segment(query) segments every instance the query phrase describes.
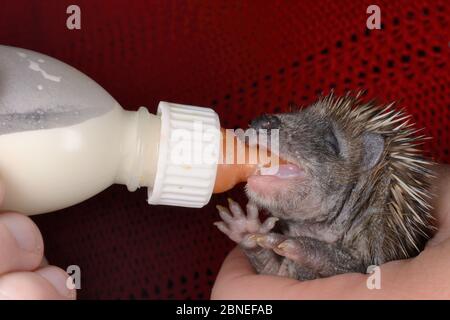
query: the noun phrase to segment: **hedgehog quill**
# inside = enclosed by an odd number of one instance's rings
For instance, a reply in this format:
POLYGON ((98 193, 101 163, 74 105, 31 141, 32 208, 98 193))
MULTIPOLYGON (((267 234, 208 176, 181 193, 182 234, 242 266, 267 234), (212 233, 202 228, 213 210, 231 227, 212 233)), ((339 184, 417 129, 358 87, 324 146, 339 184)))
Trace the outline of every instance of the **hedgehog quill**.
POLYGON ((423 155, 421 145, 427 138, 416 130, 403 110, 397 110, 392 103, 383 107, 373 102, 361 103, 360 94, 339 97, 329 94, 308 107, 294 112, 261 116, 250 123, 253 129, 279 129, 280 156, 290 163, 280 166, 277 173, 267 175, 262 172, 249 178, 245 189, 249 200, 245 211, 230 198, 228 207, 218 206, 221 221, 214 223, 218 228, 241 246, 255 269, 259 273, 280 275, 302 280, 314 279, 349 272, 366 272, 368 266, 411 257, 420 252, 433 231, 430 201, 431 196, 429 181, 433 177, 432 162, 423 155), (260 210, 269 215, 262 223, 259 217, 260 210))

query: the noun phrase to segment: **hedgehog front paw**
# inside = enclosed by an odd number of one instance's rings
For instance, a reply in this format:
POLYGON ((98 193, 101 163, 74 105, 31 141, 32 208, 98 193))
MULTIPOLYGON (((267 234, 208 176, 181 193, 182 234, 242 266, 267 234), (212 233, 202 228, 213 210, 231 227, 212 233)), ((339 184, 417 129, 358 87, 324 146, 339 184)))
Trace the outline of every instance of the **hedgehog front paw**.
POLYGON ((260 236, 266 234, 271 230, 272 230, 278 218, 272 217, 267 218, 262 224, 259 218, 259 213, 257 208, 253 203, 249 202, 246 209, 248 213, 245 213, 238 203, 229 198, 228 200, 229 204, 229 209, 219 205, 217 207, 219 214, 223 221, 215 222, 214 225, 216 225, 219 230, 226 234, 229 238, 242 246, 242 247, 250 249, 258 246, 258 244, 255 236, 260 236))

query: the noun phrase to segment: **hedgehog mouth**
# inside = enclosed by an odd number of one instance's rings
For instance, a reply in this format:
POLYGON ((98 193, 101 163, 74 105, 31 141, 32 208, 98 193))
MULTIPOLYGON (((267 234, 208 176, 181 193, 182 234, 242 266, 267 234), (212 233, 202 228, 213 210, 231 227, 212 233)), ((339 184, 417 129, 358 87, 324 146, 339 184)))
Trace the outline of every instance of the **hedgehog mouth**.
POLYGON ((266 168, 261 168, 253 175, 247 179, 247 188, 251 191, 264 197, 269 198, 273 197, 280 193, 290 189, 294 183, 297 183, 305 178, 306 174, 303 168, 298 165, 292 163, 288 163, 266 168))
POLYGON ((285 163, 287 164, 282 164, 274 166, 266 167, 262 167, 256 172, 256 176, 264 176, 275 177, 280 179, 284 179, 297 178, 304 175, 304 171, 299 165, 292 163, 285 163))
POLYGON ((284 155, 278 152, 273 151, 268 144, 260 145, 260 139, 258 139, 256 143, 260 148, 259 150, 266 149, 268 155, 276 155, 278 160, 264 165, 260 165, 258 169, 251 175, 247 179, 247 186, 250 190, 266 196, 279 192, 279 190, 285 190, 293 181, 298 182, 306 177, 306 173, 305 168, 296 162, 292 161, 288 155, 284 155))
POLYGON ((284 159, 282 155, 280 155, 280 161, 277 165, 263 166, 247 179, 247 185, 249 189, 262 195, 269 196, 280 191, 286 190, 294 181, 297 182, 305 179, 306 175, 305 169, 299 164, 284 159))

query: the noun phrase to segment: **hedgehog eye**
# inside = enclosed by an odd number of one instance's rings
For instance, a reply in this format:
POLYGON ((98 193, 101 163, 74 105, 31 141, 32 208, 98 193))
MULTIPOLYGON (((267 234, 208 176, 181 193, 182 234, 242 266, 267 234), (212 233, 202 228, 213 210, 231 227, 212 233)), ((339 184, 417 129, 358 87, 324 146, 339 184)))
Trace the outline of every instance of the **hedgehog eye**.
POLYGON ((324 138, 326 146, 333 155, 338 156, 339 156, 340 152, 339 144, 337 139, 332 129, 330 129, 326 134, 324 138))

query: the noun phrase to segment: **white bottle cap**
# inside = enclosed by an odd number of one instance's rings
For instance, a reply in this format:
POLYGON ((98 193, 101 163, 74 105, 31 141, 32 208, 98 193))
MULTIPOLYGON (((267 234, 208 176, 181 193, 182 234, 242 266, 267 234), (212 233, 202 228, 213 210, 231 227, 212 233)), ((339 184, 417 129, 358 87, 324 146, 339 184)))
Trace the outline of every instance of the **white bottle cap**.
POLYGON ((156 204, 200 208, 209 202, 214 187, 220 152, 220 124, 218 114, 213 109, 165 102, 159 102, 158 113, 161 117, 161 132, 156 176, 153 188, 148 188, 148 204, 156 204))

